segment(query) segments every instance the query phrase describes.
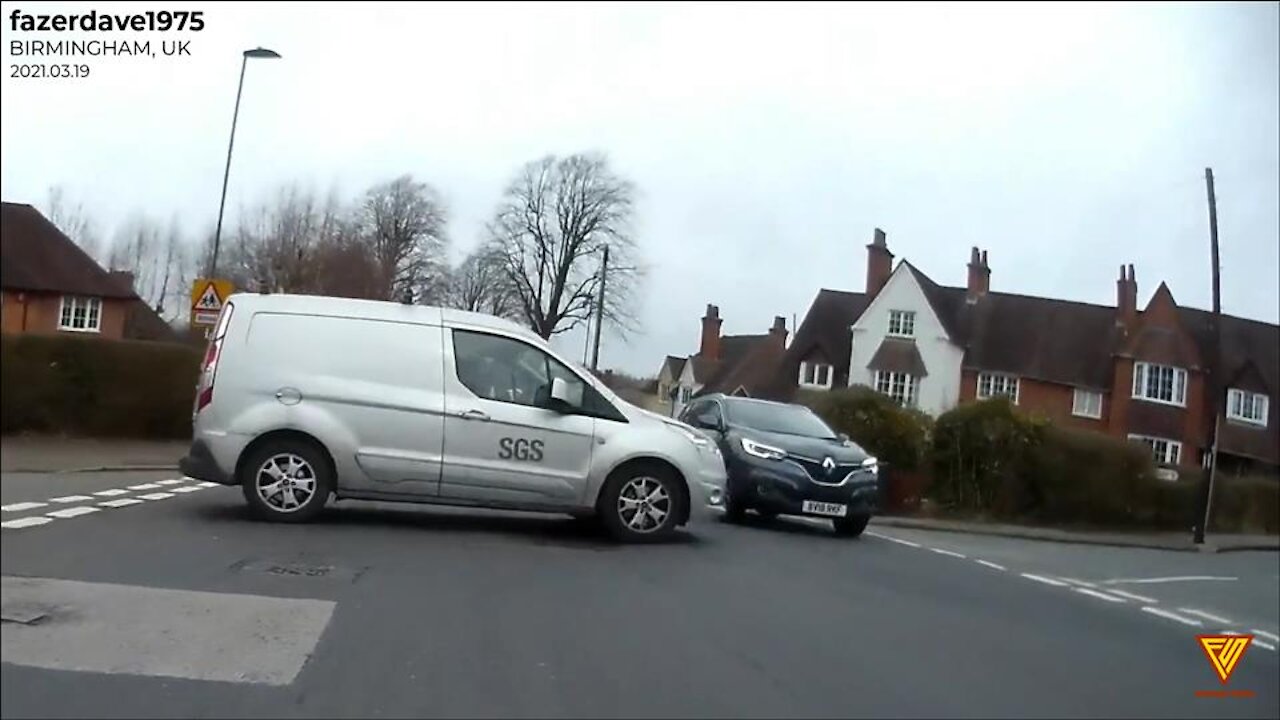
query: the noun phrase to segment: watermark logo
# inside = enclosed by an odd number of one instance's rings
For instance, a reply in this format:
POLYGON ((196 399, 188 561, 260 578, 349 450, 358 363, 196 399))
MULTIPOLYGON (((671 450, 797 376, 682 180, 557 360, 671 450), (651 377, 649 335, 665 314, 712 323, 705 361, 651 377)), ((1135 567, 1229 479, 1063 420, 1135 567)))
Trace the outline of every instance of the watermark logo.
MULTIPOLYGON (((1253 639, 1253 635, 1227 635, 1198 635, 1197 639, 1222 685, 1227 685, 1229 680, 1253 639)), ((1254 693, 1248 690, 1203 690, 1195 692, 1198 697, 1252 697, 1254 693)))

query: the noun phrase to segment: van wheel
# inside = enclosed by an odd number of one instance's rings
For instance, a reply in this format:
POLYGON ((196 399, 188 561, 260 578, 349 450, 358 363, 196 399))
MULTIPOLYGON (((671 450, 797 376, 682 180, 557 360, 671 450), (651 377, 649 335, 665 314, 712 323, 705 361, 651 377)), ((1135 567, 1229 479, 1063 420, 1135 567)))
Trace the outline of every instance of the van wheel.
POLYGON ((599 505, 599 516, 609 533, 617 540, 636 543, 657 542, 667 539, 673 534, 684 509, 682 505, 683 497, 677 486, 678 480, 670 470, 659 465, 633 465, 610 476, 601 494, 599 505))
POLYGON ((282 439, 277 441, 270 441, 258 448, 243 463, 240 481, 243 493, 252 513, 260 519, 282 522, 303 522, 313 519, 323 508, 333 488, 332 472, 325 457, 313 444, 297 440, 282 439))

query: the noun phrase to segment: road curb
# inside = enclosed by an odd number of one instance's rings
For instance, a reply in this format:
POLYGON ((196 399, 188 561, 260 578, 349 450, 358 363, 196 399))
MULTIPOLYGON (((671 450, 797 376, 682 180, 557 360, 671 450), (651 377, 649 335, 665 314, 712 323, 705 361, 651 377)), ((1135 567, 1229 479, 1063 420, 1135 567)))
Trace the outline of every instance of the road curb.
POLYGON ((990 536, 1010 537, 1068 544, 1080 544, 1165 550, 1183 552, 1221 553, 1251 550, 1280 551, 1280 538, 1274 544, 1250 543, 1223 547, 1210 543, 1196 545, 1190 542, 1179 543, 1110 536, 1093 536, 1066 533, 1049 529, 997 527, 974 524, 962 526, 938 523, 933 521, 885 516, 877 516, 872 520, 873 525, 990 536))
POLYGON ((174 463, 173 465, 131 465, 99 466, 79 468, 3 468, 4 473, 63 474, 107 472, 123 472, 176 471, 180 468, 174 463))

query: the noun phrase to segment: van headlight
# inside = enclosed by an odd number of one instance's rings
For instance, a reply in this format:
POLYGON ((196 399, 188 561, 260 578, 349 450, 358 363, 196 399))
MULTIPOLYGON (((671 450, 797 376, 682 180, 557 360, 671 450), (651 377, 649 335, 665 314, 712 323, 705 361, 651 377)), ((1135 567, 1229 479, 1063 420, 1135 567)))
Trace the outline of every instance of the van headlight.
POLYGON ((787 454, 785 450, 757 442, 748 438, 743 437, 741 440, 741 446, 746 453, 753 456, 764 459, 780 460, 785 458, 787 454))

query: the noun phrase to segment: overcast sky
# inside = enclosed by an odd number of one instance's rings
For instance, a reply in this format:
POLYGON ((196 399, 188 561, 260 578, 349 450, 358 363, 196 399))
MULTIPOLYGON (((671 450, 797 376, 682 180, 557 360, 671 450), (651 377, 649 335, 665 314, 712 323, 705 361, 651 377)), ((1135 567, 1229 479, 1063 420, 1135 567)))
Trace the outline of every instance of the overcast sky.
MULTIPOLYGON (((774 315, 802 317, 819 288, 862 290, 867 242, 876 226, 886 230, 890 248, 942 284, 964 285, 970 245, 988 250, 994 290, 1112 304, 1119 264, 1136 265, 1141 305, 1163 279, 1179 304, 1210 307, 1205 166, 1217 175, 1224 312, 1277 322, 1280 263, 1280 21, 1276 4, 1086 5, 661 4, 579 5, 194 3, 207 21, 186 58, 93 58, 87 80, 11 79, 9 40, 85 37, 11 32, 9 12, 172 10, 147 3, 5 3, 0 157, 4 200, 40 204, 54 183, 85 203, 106 232, 138 209, 166 219, 176 214, 194 235, 215 219, 241 50, 262 44, 284 59, 249 63, 228 197, 228 223, 240 208, 287 182, 354 195, 371 184, 408 172, 437 186, 451 206, 450 236, 456 256, 473 246, 506 181, 521 164, 544 154, 600 150, 640 189, 635 231, 650 269, 642 299, 643 332, 625 343, 606 335, 601 364, 653 376, 665 354, 695 353, 705 304, 719 304, 726 334, 766 332, 774 315)), ((129 34, 119 38, 161 40, 173 33, 129 34)), ((581 336, 557 343, 582 355, 581 336)))

